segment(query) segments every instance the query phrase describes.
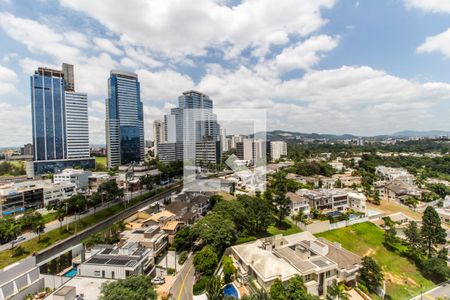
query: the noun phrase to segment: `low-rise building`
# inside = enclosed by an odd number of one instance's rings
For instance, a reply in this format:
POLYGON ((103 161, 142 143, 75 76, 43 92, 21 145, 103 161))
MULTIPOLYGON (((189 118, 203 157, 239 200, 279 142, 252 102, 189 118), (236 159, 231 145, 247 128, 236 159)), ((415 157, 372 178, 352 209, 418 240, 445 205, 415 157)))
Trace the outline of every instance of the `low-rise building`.
POLYGON ((342 189, 320 189, 316 190, 300 189, 295 193, 301 196, 306 197, 309 201, 309 206, 314 209, 320 210, 341 211, 347 210, 349 207, 348 193, 342 189))
POLYGON ((289 191, 286 195, 291 201, 291 214, 296 214, 300 212, 301 212, 306 216, 310 214, 310 212, 309 199, 303 196, 290 192, 289 191))
POLYGON ((328 286, 336 282, 344 281, 350 285, 356 285, 358 272, 361 265, 361 257, 342 248, 339 244, 330 242, 322 238, 317 239, 308 231, 288 236, 276 236, 230 247, 228 251, 233 258, 237 267, 238 276, 244 281, 255 279, 259 286, 268 290, 277 278, 284 282, 297 275, 302 277, 308 293, 321 296, 326 295, 328 286))
POLYGON ((409 173, 406 169, 402 168, 396 168, 381 166, 377 166, 375 169, 375 173, 381 180, 392 181, 397 179, 401 179, 402 181, 409 182, 413 182, 414 180, 414 176, 409 173))
POLYGON ((39 209, 45 207, 44 200, 44 188, 40 185, 38 181, 24 181, 26 182, 14 183, 10 183, 0 186, 0 210, 1 216, 10 215, 23 212, 28 209, 39 209))
POLYGON ((91 256, 79 265, 78 270, 78 276, 114 279, 124 279, 130 276, 135 276, 145 274, 148 269, 154 265, 153 257, 150 255, 151 249, 139 247, 137 243, 130 243, 121 248, 107 245, 101 245, 93 248, 91 256))
POLYGON ((349 192, 348 195, 349 205, 350 209, 363 213, 366 215, 367 214, 367 210, 366 201, 367 200, 366 196, 362 193, 349 192))
POLYGON ((78 169, 65 169, 60 173, 54 174, 53 178, 53 182, 56 183, 71 183, 76 185, 77 189, 81 189, 84 190, 88 188, 89 177, 91 176, 92 172, 78 169))
POLYGON ((110 175, 106 172, 94 172, 89 176, 88 181, 88 187, 91 192, 96 192, 101 184, 110 181, 115 181, 116 179, 115 177, 110 175))
POLYGON ((419 199, 421 198, 422 192, 418 187, 411 183, 405 181, 399 180, 395 180, 391 182, 376 184, 376 188, 379 192, 380 196, 388 200, 392 200, 401 201, 401 197, 405 198, 411 197, 419 199))
POLYGON ((442 223, 450 224, 450 209, 441 208, 437 208, 436 211, 437 212, 442 223))

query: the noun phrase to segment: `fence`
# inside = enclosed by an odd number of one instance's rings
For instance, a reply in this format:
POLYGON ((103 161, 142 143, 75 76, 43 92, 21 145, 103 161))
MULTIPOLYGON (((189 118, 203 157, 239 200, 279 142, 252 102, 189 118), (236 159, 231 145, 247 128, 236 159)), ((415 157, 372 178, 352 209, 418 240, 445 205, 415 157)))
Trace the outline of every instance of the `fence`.
POLYGON ((360 218, 351 220, 336 222, 337 223, 332 223, 328 220, 322 221, 314 221, 313 223, 309 224, 299 223, 298 225, 302 230, 307 231, 308 231, 314 234, 323 232, 335 229, 337 229, 349 226, 356 224, 365 222, 369 221, 368 217, 364 217, 360 218))

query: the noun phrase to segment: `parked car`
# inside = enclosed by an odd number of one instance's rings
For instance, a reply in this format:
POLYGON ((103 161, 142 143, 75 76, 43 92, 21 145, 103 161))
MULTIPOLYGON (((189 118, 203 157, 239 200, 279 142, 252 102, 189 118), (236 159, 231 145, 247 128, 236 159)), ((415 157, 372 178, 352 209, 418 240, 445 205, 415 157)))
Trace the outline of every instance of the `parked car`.
POLYGON ((154 284, 164 284, 165 282, 165 278, 160 276, 157 276, 151 280, 151 283, 154 284))

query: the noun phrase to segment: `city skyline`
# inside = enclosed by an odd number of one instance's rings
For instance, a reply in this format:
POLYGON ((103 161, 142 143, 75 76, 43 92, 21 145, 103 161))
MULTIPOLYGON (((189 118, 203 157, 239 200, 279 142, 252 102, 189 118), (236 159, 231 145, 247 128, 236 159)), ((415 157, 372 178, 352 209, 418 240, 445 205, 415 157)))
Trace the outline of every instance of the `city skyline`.
MULTIPOLYGON (((170 1, 150 2, 133 9, 121 19, 116 16, 125 9, 119 4, 111 6, 99 1, 94 7, 87 1, 69 1, 62 0, 24 4, 0 0, 0 76, 0 117, 5 124, 0 130, 0 147, 22 145, 32 141, 30 97, 28 75, 40 66, 57 67, 63 62, 75 65, 76 87, 89 95, 90 144, 103 144, 105 140, 105 112, 104 101, 107 97, 106 81, 112 68, 138 73, 141 84, 146 139, 151 139, 153 122, 160 119, 176 105, 178 95, 183 91, 194 90, 210 95, 219 109, 247 107, 269 109, 267 129, 341 134, 348 133, 363 136, 392 133, 403 130, 450 130, 450 86, 447 79, 450 33, 448 22, 450 10, 443 1, 428 2, 419 0, 377 1, 341 1, 325 0, 310 2, 301 7, 285 0, 272 7, 270 2, 204 1, 198 7, 187 4, 170 7, 170 1), (178 22, 177 15, 182 12, 188 22, 178 22), (209 16, 213 11, 216 19, 209 16)), ((233 128, 227 128, 227 134, 234 134, 233 128)))

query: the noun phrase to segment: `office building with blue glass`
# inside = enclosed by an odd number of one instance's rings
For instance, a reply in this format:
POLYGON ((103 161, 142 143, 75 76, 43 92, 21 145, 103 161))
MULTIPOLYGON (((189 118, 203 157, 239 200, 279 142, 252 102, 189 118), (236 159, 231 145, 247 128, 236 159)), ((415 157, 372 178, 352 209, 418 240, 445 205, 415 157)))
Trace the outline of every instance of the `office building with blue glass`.
POLYGON ((108 167, 138 163, 144 161, 145 148, 144 139, 143 105, 140 98, 140 85, 137 74, 115 70, 111 70, 108 82, 108 99, 106 99, 106 139, 107 149, 108 167))
POLYGON ((33 161, 27 164, 27 176, 31 177, 45 173, 52 173, 59 172, 68 167, 95 168, 95 158, 90 158, 87 110, 87 95, 74 93, 73 66, 63 63, 63 70, 55 70, 41 67, 30 77, 32 122, 33 152, 33 161), (67 106, 66 98, 69 93, 70 102, 67 106))

